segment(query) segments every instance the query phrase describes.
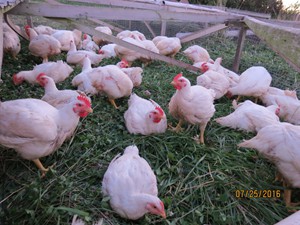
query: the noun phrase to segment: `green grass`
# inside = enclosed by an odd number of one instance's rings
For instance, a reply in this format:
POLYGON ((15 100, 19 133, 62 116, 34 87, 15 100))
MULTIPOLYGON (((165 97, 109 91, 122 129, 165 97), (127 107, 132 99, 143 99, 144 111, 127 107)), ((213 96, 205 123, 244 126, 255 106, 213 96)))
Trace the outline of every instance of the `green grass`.
MULTIPOLYGON (((92 96, 94 112, 80 122, 76 133, 72 139, 67 141, 58 151, 41 159, 45 166, 55 165, 45 178, 40 178, 38 170, 32 162, 20 158, 13 149, 0 148, 0 223, 4 225, 41 224, 45 225, 60 224, 64 225, 69 224, 74 214, 78 215, 90 224, 102 217, 105 224, 230 224, 273 224, 289 215, 282 198, 236 198, 235 190, 284 190, 280 183, 274 181, 275 167, 253 150, 236 148, 242 140, 251 138, 253 134, 221 127, 212 120, 207 127, 205 135, 206 145, 198 145, 191 138, 200 132, 197 126, 192 126, 179 134, 168 131, 164 134, 147 136, 131 135, 126 131, 123 115, 127 108, 127 98, 116 100, 121 109, 116 110, 109 104, 105 96, 92 96), (135 222, 122 219, 111 209, 107 198, 103 198, 101 191, 102 178, 110 161, 127 146, 135 143, 140 151, 140 155, 148 161, 157 176, 159 196, 165 204, 167 220, 149 214, 135 222)), ((177 73, 181 72, 195 84, 196 75, 162 62, 154 62, 145 69, 142 86, 133 90, 136 94, 148 98, 143 91, 148 90, 152 93, 151 98, 158 102, 166 112, 169 123, 175 125, 176 121, 168 112, 168 102, 175 91, 170 83, 177 73)), ((4 59, 2 74, 4 83, 0 85, 1 101, 29 97, 40 98, 43 94, 43 88, 25 83, 17 87, 12 84, 12 74, 22 70, 30 69, 42 61, 28 53, 26 42, 22 42, 22 50, 16 61, 9 57, 4 59)), ((247 41, 240 68, 241 72, 253 65, 263 65, 272 73, 274 81, 282 79, 282 75, 295 81, 297 74, 280 58, 262 43, 247 41)), ((230 68, 234 56, 236 42, 225 38, 220 34, 201 39, 184 46, 183 50, 190 45, 198 44, 208 49, 212 58, 223 56, 223 65, 230 68)), ((223 98, 215 102, 216 112, 214 118, 228 114, 232 111, 230 99, 223 98)), ((72 75, 64 82, 58 85, 58 89, 71 88, 70 80, 81 70, 77 66, 72 75)), ((117 59, 102 61, 101 65, 116 63, 117 59)), ((188 62, 182 54, 178 54, 176 58, 188 62)), ((290 87, 289 83, 285 82, 283 86, 290 87)), ((65 55, 59 57, 64 59, 65 55)))

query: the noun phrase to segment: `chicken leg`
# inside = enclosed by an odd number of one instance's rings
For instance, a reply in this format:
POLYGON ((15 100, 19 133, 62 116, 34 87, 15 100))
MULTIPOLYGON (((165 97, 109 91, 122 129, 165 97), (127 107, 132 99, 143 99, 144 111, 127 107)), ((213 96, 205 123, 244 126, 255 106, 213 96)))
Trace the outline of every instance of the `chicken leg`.
POLYGON ((275 174, 275 182, 280 181, 278 182, 283 182, 283 178, 282 174, 278 171, 276 171, 275 174))
POLYGON ((183 121, 184 120, 180 119, 176 127, 172 127, 171 125, 168 126, 172 129, 171 130, 176 132, 177 133, 181 131, 182 129, 182 127, 181 127, 183 123, 183 121))
POLYGON ((207 123, 203 124, 200 124, 200 133, 199 137, 198 135, 193 138, 198 144, 205 144, 204 139, 204 134, 207 124, 207 123))
POLYGON ((36 160, 32 160, 36 165, 42 173, 42 177, 44 177, 47 171, 48 173, 49 169, 49 168, 46 169, 42 164, 39 159, 34 159, 36 160))
POLYGON ((109 99, 109 101, 115 108, 116 109, 120 108, 116 105, 116 104, 114 99, 109 99))
MULTIPOLYGON (((285 204, 286 204, 286 207, 294 207, 300 205, 300 202, 294 203, 293 204, 291 200, 292 196, 292 190, 288 188, 288 185, 284 179, 283 181, 283 186, 285 187, 284 192, 284 196, 283 196, 285 204)), ((294 210, 290 210, 288 211, 292 211, 294 210)))

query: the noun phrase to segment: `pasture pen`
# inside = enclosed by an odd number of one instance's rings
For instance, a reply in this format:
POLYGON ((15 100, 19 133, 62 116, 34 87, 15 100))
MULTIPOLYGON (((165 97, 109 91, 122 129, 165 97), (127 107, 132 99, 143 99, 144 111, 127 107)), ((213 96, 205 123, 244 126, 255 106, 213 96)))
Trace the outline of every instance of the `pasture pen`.
MULTIPOLYGON (((208 142, 204 147, 193 143, 191 137, 198 131, 194 125, 181 134, 174 134, 170 131, 163 135, 145 137, 128 134, 120 119, 127 107, 127 99, 121 101, 122 107, 116 113, 103 99, 93 98, 93 104, 96 110, 102 110, 101 115, 90 115, 82 121, 75 136, 54 154, 43 159, 49 165, 57 162, 52 172, 42 179, 37 177, 35 165, 17 157, 14 151, 1 149, 0 158, 0 224, 70 224, 73 215, 77 214, 89 223, 102 217, 104 224, 136 224, 120 218, 110 209, 107 198, 101 198, 101 180, 108 164, 113 157, 128 145, 135 143, 139 147, 141 155, 146 158, 157 175, 159 195, 166 205, 167 221, 148 215, 136 223, 141 224, 273 224, 290 215, 281 198, 240 198, 236 196, 237 190, 284 190, 279 183, 273 182, 275 167, 254 151, 238 149, 236 144, 254 135, 219 127, 215 122, 211 121, 207 131, 208 142), (97 125, 96 131, 88 128, 97 125), (96 151, 101 148, 101 153, 96 151)), ((299 97, 300 47, 300 23, 272 20, 268 15, 165 1, 138 1, 116 0, 102 1, 98 0, 56 1, 16 1, 9 5, 2 6, 1 16, 16 30, 21 33, 13 23, 24 26, 27 16, 31 17, 34 25, 49 23, 58 28, 71 29, 76 28, 92 35, 96 34, 104 39, 149 55, 157 60, 144 70, 143 87, 136 90, 141 96, 145 90, 150 90, 154 99, 162 102, 162 106, 167 114, 167 104, 174 91, 168 84, 177 73, 182 71, 193 83, 199 72, 180 52, 174 59, 151 52, 95 30, 91 27, 103 25, 110 27, 115 34, 125 29, 142 31, 149 40, 158 35, 179 36, 183 45, 183 50, 194 43, 207 48, 213 59, 225 55, 230 57, 223 57, 224 66, 240 73, 254 64, 265 66, 273 76, 272 86, 297 90, 299 97), (255 57, 256 52, 260 55, 261 48, 267 50, 266 59, 255 57), (289 65, 269 50, 271 49, 286 61, 289 65), (246 35, 249 28, 254 33, 246 35), (233 31, 238 33, 231 37, 233 31)), ((31 97, 42 96, 40 88, 29 85, 16 87, 8 83, 7 79, 10 73, 31 68, 38 61, 32 56, 25 54, 27 58, 15 63, 12 59, 4 59, 2 73, 3 82, 0 86, 1 100, 6 100, 5 93, 15 92, 14 96, 31 97)), ((231 113, 230 100, 222 99, 216 102, 216 117, 231 113)), ((68 84, 61 84, 60 88, 73 88, 68 84)), ((116 60, 104 60, 104 63, 115 63, 116 60)), ((0 35, 0 47, 2 49, 2 35, 0 35)), ((168 121, 175 123, 169 114, 168 121)), ((81 68, 75 68, 76 75, 81 68)), ((22 47, 23 53, 27 47, 22 47)))

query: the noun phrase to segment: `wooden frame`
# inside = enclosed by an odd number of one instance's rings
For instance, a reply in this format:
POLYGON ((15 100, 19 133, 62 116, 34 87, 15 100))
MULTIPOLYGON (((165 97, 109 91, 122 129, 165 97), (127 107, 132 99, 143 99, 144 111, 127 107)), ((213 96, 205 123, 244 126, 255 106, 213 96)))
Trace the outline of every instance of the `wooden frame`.
MULTIPOLYGON (((300 41, 298 30, 284 29, 286 27, 272 25, 253 18, 253 17, 270 19, 267 14, 257 14, 250 13, 252 17, 243 17, 250 14, 247 12, 234 11, 228 12, 214 7, 202 6, 166 1, 156 4, 151 0, 76 0, 76 2, 84 2, 88 6, 81 6, 61 4, 58 8, 56 4, 42 3, 35 3, 25 2, 18 4, 18 6, 10 10, 9 13, 17 15, 39 16, 48 17, 54 19, 64 18, 77 19, 87 19, 99 24, 108 26, 115 31, 120 32, 120 28, 112 26, 100 20, 135 20, 144 22, 144 23, 154 37, 156 35, 150 26, 149 21, 157 21, 161 22, 161 35, 165 34, 168 21, 181 22, 189 22, 210 23, 216 24, 203 30, 181 37, 181 42, 184 43, 209 34, 226 28, 226 24, 233 22, 237 24, 243 22, 258 35, 261 39, 266 41, 272 48, 298 71, 300 71, 300 41), (274 34, 288 39, 290 43, 296 44, 293 49, 293 55, 286 51, 292 48, 285 43, 279 43, 273 40, 274 34), (294 48, 298 53, 294 54, 294 48), (91 6, 90 4, 97 4, 100 6, 95 5, 91 6)), ((160 55, 105 34, 89 28, 82 24, 69 20, 59 20, 75 28, 79 29, 90 34, 96 34, 106 40, 140 52, 158 60, 161 60, 170 64, 180 66, 195 72, 199 70, 191 65, 190 65, 165 56, 160 55)), ((241 56, 246 27, 241 29, 234 64, 234 70, 237 71, 241 56)))

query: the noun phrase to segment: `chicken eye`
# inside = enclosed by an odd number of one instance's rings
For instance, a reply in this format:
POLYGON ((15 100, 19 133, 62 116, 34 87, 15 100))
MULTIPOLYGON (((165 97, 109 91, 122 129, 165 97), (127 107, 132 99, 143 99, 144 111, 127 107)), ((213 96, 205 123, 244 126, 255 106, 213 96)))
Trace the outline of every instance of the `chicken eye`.
POLYGON ((82 107, 82 104, 80 103, 77 104, 78 107, 82 107))

